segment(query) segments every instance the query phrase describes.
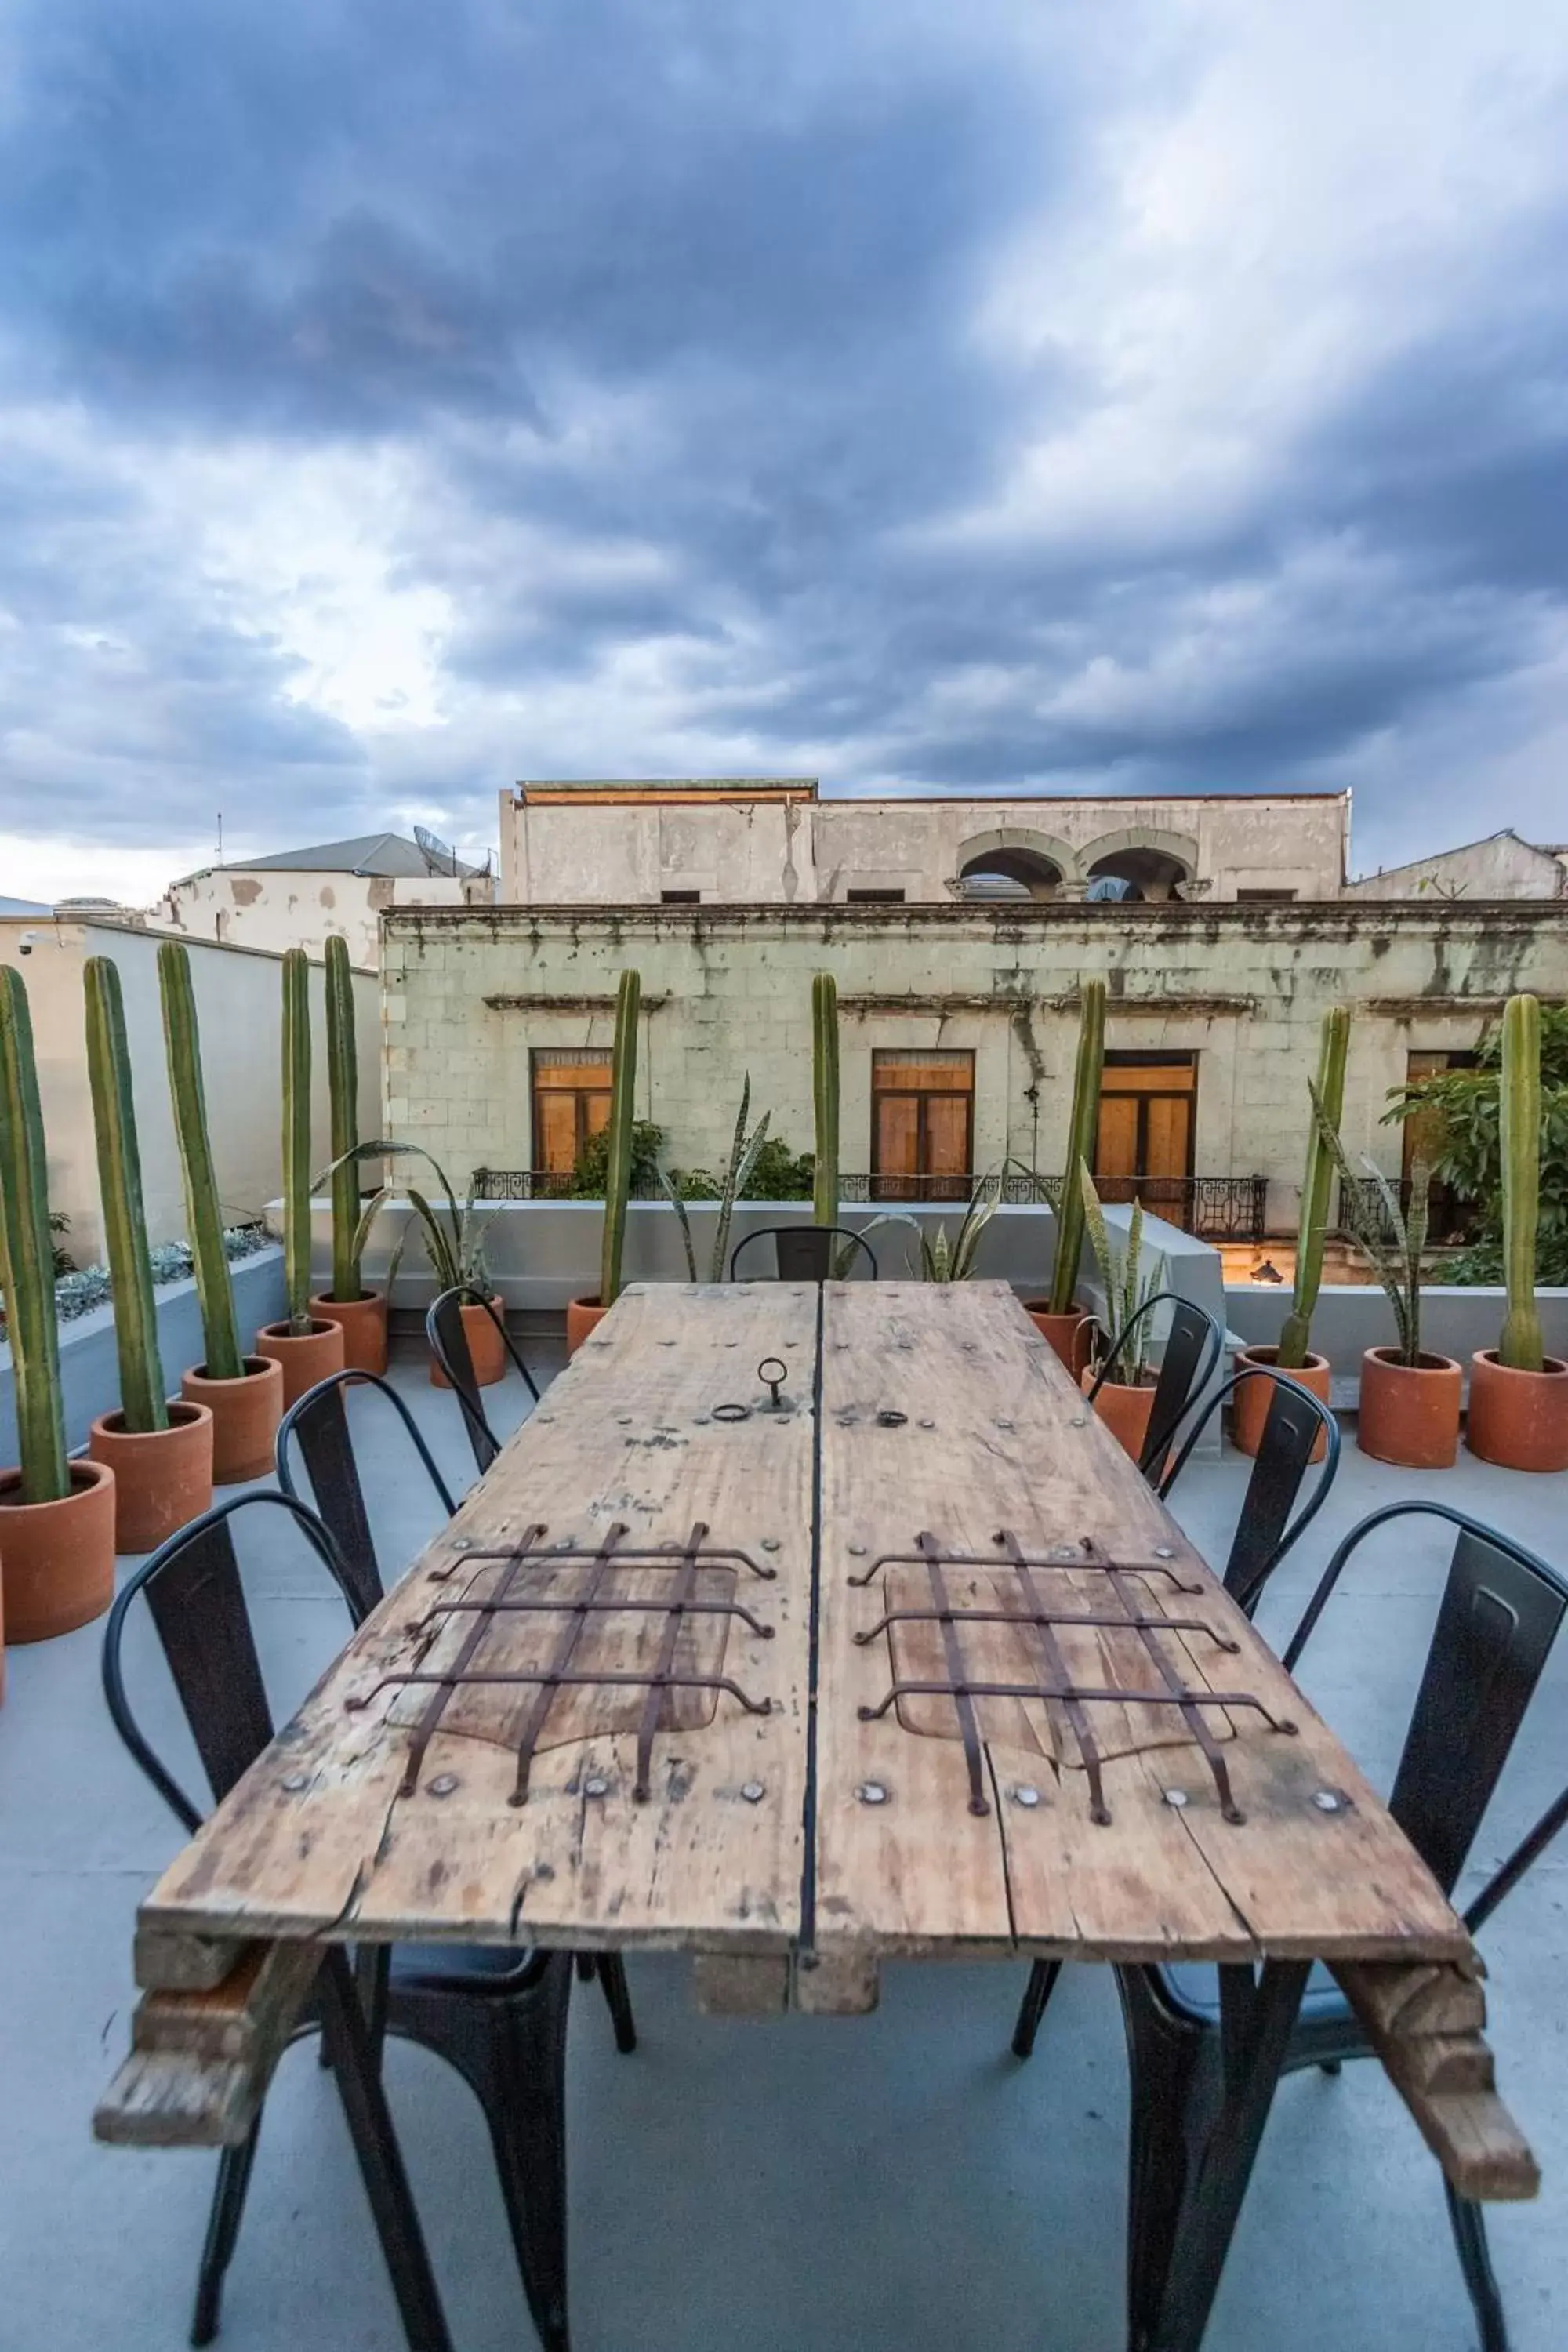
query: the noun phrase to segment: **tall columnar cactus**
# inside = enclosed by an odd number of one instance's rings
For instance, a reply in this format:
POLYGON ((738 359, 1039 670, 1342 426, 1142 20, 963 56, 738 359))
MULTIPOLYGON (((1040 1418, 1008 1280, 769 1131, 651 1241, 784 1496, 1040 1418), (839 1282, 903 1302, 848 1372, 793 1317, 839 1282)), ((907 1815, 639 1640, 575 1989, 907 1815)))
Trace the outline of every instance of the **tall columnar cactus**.
POLYGON ((606 1308, 614 1303, 621 1289, 626 1207, 630 1183, 641 976, 634 970, 620 974, 614 1048, 612 1099, 608 1129, 599 1303, 606 1308))
POLYGON ((0 1258, 13 1366, 21 1471, 21 1500, 28 1505, 60 1500, 70 1492, 62 1406, 47 1184, 47 1155, 27 997, 19 973, 0 967, 0 1258))
POLYGON ((1280 1369, 1298 1370, 1305 1366, 1310 1348, 1310 1327, 1321 1287, 1334 1163, 1322 1137, 1322 1118, 1337 1132, 1342 1119, 1350 1022, 1348 1009, 1335 1006, 1323 1015, 1315 1102, 1321 1105, 1321 1118, 1315 1107, 1310 1125, 1307 1156, 1300 1198, 1294 1289, 1291 1310, 1282 1328, 1276 1360, 1280 1369))
POLYGON ((352 971, 346 940, 336 934, 327 940, 325 953, 325 1013, 331 1147, 332 1269, 331 1297, 337 1303, 353 1303, 362 1297, 361 1256, 355 1245, 360 1220, 360 1204, 357 1110, 358 1071, 352 971))
POLYGON ((198 1028, 188 952, 182 941, 164 940, 158 950, 158 969, 167 1062, 186 1211, 187 1235, 192 1253, 204 1338, 205 1377, 217 1380, 241 1379, 247 1370, 239 1348, 233 1294, 206 1117, 198 1028))
POLYGON ((839 1118, 840 1100, 837 984, 832 973, 816 973, 813 982, 813 1071, 815 1130, 814 1221, 822 1227, 837 1225, 839 1201, 839 1118))
POLYGON ((1541 1139, 1541 1015, 1539 1001, 1531 994, 1511 996, 1503 1015, 1500 1097, 1500 1129, 1504 1272, 1509 1304, 1498 1352, 1500 1361, 1510 1369, 1540 1372, 1543 1368, 1543 1338, 1534 1296, 1538 1222, 1541 1139))
POLYGON ((121 1411, 127 1432, 148 1434, 169 1427, 144 1211, 132 1072, 118 966, 108 957, 91 957, 84 964, 87 1055, 107 1255, 111 1283, 121 1411))
POLYGON ((1104 980, 1088 979, 1082 982, 1080 1027, 1075 1074, 1070 1126, 1063 1164, 1066 1170, 1058 1211, 1057 1247, 1048 1311, 1062 1315, 1071 1310, 1084 1235, 1084 1205, 1079 1174, 1080 1167, 1092 1165, 1103 1063, 1107 991, 1104 980))
POLYGON ((285 1277, 290 1331, 299 1337, 309 1333, 311 1324, 310 1309, 311 1224, 310 1115, 311 1055, 309 961, 303 948, 286 951, 282 967, 281 1076, 285 1277))

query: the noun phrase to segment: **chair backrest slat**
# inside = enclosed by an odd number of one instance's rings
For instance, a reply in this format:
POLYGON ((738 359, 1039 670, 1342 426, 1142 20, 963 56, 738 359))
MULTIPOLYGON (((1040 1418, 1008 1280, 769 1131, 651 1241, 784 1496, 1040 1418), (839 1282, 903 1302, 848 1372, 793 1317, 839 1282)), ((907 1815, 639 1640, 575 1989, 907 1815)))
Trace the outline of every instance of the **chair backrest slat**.
POLYGON ((540 1391, 492 1301, 472 1285, 458 1285, 440 1294, 426 1313, 426 1336, 438 1366, 456 1394, 479 1470, 482 1475, 499 1454, 501 1446, 483 1411, 462 1311, 465 1306, 482 1307, 500 1336, 502 1344, 537 1404, 540 1391))
POLYGON ((1244 1384, 1259 1378, 1270 1381, 1274 1392, 1245 1495, 1223 1577, 1224 1587, 1251 1617, 1268 1580, 1321 1508, 1336 1476, 1341 1449, 1340 1428, 1329 1410, 1298 1382, 1270 1370, 1247 1367, 1226 1380, 1205 1403, 1158 1486, 1162 1497, 1169 1494, 1208 1422, 1244 1384), (1307 1503, 1292 1517, 1305 1475, 1320 1439, 1324 1449, 1321 1472, 1307 1503))
POLYGON ((834 1277, 835 1262, 847 1251, 852 1266, 863 1254, 869 1265, 871 1280, 879 1277, 877 1255, 861 1234, 852 1229, 804 1223, 756 1228, 736 1243, 730 1256, 729 1279, 738 1280, 737 1265, 743 1253, 758 1242, 773 1241, 776 1276, 779 1281, 822 1283, 834 1277))
POLYGON ((225 1797, 272 1738, 274 1727, 227 1519, 204 1527, 172 1555, 162 1572, 147 1583, 145 1599, 215 1800, 225 1797))
POLYGON ((1389 1809, 1447 1893, 1458 1878, 1530 1703, 1563 1615, 1565 1598, 1523 1564, 1468 1529, 1458 1536, 1389 1809))
POLYGON ((1139 1328, 1163 1307, 1169 1307, 1171 1313, 1139 1466, 1150 1485, 1160 1486, 1178 1426, 1208 1383, 1224 1345, 1224 1336, 1218 1323, 1208 1312, 1173 1291, 1161 1291, 1144 1300, 1110 1340, 1089 1394, 1092 1403, 1139 1328))
POLYGON ((381 1601, 385 1586, 375 1549, 347 1413, 346 1392, 350 1387, 375 1389, 392 1405, 449 1517, 458 1506, 405 1401, 384 1377, 353 1368, 330 1373, 299 1399, 285 1416, 275 1444, 279 1484, 287 1496, 297 1496, 291 1447, 297 1444, 306 1470, 316 1511, 327 1526, 351 1582, 355 1608, 362 1618, 381 1601))

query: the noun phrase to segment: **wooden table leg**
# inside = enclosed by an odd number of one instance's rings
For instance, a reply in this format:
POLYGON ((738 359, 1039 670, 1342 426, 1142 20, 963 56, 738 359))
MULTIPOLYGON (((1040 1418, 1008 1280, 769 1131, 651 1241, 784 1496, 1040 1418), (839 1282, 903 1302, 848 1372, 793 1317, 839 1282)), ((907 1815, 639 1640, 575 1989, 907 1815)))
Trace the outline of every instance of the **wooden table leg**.
POLYGON ((1198 2352, 1310 1969, 1308 1962, 1271 1961, 1258 1973, 1242 1965, 1220 1968, 1221 2031, 1188 2023, 1167 2007, 1155 1971, 1130 1966, 1116 1969, 1128 2035, 1131 2091, 1128 2246, 1128 2352, 1198 2352))

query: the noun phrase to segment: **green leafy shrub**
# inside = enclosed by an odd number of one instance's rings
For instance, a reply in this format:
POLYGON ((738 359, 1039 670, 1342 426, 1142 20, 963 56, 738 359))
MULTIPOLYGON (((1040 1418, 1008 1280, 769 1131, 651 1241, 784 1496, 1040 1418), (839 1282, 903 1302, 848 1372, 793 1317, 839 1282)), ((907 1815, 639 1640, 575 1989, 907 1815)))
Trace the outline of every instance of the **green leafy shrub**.
MULTIPOLYGON (((1479 1045, 1476 1067, 1440 1073, 1392 1092, 1388 1121, 1420 1120, 1431 1160, 1431 1177, 1474 1208, 1478 1230, 1473 1244, 1443 1268, 1445 1280, 1493 1285, 1503 1280, 1500 1117, 1501 1022, 1489 1027, 1479 1045)), ((1568 1006, 1541 1008, 1541 1158, 1536 1278, 1542 1286, 1568 1286, 1568 1006)))
MULTIPOLYGON (((658 1154, 664 1140, 664 1130, 650 1120, 635 1120, 631 1130, 630 1192, 634 1197, 650 1197, 657 1192, 658 1154)), ((574 1166, 566 1197, 602 1200, 605 1195, 611 1131, 606 1127, 587 1139, 574 1166)))

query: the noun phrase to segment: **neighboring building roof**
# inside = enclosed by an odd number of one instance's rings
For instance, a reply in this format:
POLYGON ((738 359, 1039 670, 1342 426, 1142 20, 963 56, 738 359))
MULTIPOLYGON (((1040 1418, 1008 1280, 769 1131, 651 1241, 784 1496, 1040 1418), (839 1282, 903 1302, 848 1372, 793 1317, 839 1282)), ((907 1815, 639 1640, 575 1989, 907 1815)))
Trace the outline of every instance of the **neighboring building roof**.
POLYGON ((7 897, 0 897, 0 919, 48 918, 54 910, 48 906, 39 902, 7 897))
MULTIPOLYGON (((271 870, 346 874, 359 876, 422 877, 451 871, 451 867, 426 853, 416 842, 389 831, 243 860, 226 861, 223 866, 197 870, 201 873, 218 871, 249 872, 271 870)), ((459 876, 470 876, 479 870, 460 860, 454 861, 459 876)), ((195 878, 195 875, 180 877, 183 881, 195 878)))

